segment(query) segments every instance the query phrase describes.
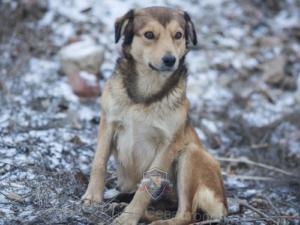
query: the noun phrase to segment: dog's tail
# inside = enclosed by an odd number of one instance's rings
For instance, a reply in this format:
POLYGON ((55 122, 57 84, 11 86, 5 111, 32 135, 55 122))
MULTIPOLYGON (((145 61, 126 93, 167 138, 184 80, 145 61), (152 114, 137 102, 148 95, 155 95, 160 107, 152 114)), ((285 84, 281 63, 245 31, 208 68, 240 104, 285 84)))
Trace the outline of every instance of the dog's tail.
POLYGON ((201 209, 208 216, 215 219, 220 219, 225 216, 227 215, 227 210, 228 212, 227 206, 227 202, 225 196, 217 196, 214 192, 214 191, 205 186, 199 186, 194 196, 192 204, 192 210, 193 218, 196 218, 196 214, 198 209, 201 209))

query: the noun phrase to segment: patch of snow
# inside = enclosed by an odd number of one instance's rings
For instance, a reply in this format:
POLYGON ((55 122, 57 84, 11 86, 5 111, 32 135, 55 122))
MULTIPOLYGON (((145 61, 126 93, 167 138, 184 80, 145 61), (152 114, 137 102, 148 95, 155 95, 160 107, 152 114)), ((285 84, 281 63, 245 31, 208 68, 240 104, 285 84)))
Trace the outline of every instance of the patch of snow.
POLYGON ((41 26, 42 27, 51 25, 51 24, 53 21, 55 16, 55 12, 53 11, 47 11, 44 15, 42 19, 39 22, 39 26, 41 26))
POLYGON ((111 199, 117 196, 120 192, 118 190, 114 189, 109 189, 105 191, 104 194, 104 199, 111 199))
POLYGON ((84 41, 76 42, 62 49, 61 53, 60 51, 60 56, 64 58, 66 60, 75 60, 73 61, 81 60, 84 58, 89 57, 87 56, 92 55, 96 57, 99 55, 99 51, 101 53, 100 58, 103 50, 101 46, 96 45, 94 41, 92 40, 86 40, 84 41))
POLYGON ((236 48, 240 45, 239 44, 235 39, 227 37, 228 38, 224 37, 223 37, 219 35, 220 36, 215 36, 214 40, 220 45, 226 47, 235 49, 236 48))
POLYGON ((95 83, 97 82, 96 75, 85 71, 80 71, 79 76, 85 80, 90 85, 94 86, 98 85, 95 83))
POLYGON ((245 34, 245 30, 243 28, 235 26, 236 27, 230 27, 227 31, 227 33, 237 40, 241 39, 245 34))
POLYGON ((249 189, 247 190, 243 193, 243 195, 244 197, 249 198, 250 198, 257 194, 257 190, 253 189, 249 189))
POLYGON ((249 125, 257 127, 262 127, 267 125, 273 122, 282 117, 282 115, 286 114, 292 111, 295 104, 295 100, 291 94, 286 94, 288 95, 283 95, 278 98, 276 102, 277 103, 270 103, 263 97, 259 95, 254 95, 250 98, 254 99, 249 103, 247 110, 244 111, 242 116, 249 125), (261 103, 264 102, 264 104, 261 103))
POLYGON ((196 129, 195 127, 196 131, 196 132, 198 136, 201 141, 206 141, 206 139, 207 139, 205 134, 204 133, 201 129, 197 127, 196 129))
POLYGON ((78 112, 78 115, 81 120, 88 121, 92 120, 95 115, 95 112, 88 107, 82 106, 81 106, 78 112))
MULTIPOLYGON (((57 25, 56 29, 54 30, 57 35, 61 38, 61 42, 64 43, 68 41, 70 37, 74 36, 75 34, 75 28, 73 24, 71 23, 65 23, 63 24, 57 25)), ((74 55, 80 54, 80 51, 75 54, 74 55)))
POLYGON ((299 12, 294 14, 290 14, 289 12, 283 10, 276 16, 274 26, 279 26, 281 28, 288 28, 299 25, 300 24, 299 13, 299 12))
POLYGON ((250 58, 244 61, 244 63, 245 67, 250 68, 254 68, 258 66, 258 63, 256 59, 254 58, 250 58))
POLYGON ((79 97, 76 95, 74 93, 72 89, 69 84, 65 81, 64 82, 60 81, 54 86, 53 95, 59 97, 59 96, 63 96, 66 99, 71 102, 79 102, 79 97))
POLYGON ((80 6, 81 6, 79 2, 85 2, 83 1, 78 1, 80 0, 72 1, 64 1, 56 0, 52 0, 50 1, 49 2, 49 7, 51 10, 55 10, 58 14, 62 15, 71 20, 73 20, 77 22, 84 22, 88 20, 87 16, 80 11, 81 10, 80 6))
POLYGON ((219 129, 218 128, 215 122, 211 120, 206 119, 202 119, 201 122, 202 126, 203 126, 209 131, 212 133, 217 133, 219 129))
POLYGON ((247 187, 246 183, 241 181, 235 177, 229 176, 225 179, 226 184, 232 188, 242 188, 247 187))

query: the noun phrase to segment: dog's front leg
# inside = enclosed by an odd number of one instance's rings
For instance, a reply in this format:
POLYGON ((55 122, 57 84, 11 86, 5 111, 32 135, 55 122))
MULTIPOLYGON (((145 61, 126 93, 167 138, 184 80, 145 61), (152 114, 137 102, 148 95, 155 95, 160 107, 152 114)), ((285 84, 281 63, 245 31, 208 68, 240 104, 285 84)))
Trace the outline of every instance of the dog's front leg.
MULTIPOLYGON (((151 200, 151 196, 150 195, 147 191, 142 188, 138 188, 132 200, 129 205, 125 208, 123 213, 117 218, 114 220, 114 224, 127 225, 136 225, 144 213, 151 200)), ((165 172, 168 172, 170 168, 175 156, 175 152, 173 148, 174 147, 170 147, 162 149, 158 153, 151 165, 149 169, 149 171, 153 170, 154 169, 158 169, 165 172)))
POLYGON ((114 128, 112 124, 107 123, 105 113, 102 113, 98 134, 96 151, 92 166, 89 184, 87 189, 85 193, 82 197, 82 200, 85 205, 89 205, 93 202, 100 203, 103 199, 103 194, 105 182, 106 167, 108 159, 110 155, 111 145, 114 128))

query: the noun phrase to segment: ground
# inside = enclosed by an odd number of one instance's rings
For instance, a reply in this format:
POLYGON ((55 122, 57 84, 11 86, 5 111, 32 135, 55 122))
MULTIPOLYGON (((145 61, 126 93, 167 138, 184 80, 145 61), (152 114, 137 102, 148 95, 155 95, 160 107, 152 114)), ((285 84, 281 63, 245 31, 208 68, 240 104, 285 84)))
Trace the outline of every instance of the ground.
MULTIPOLYGON (((198 47, 192 49, 187 58, 189 70, 188 95, 191 102, 190 116, 204 145, 221 163, 231 215, 223 220, 222 224, 300 224, 300 197, 299 193, 300 139, 300 2, 295 0, 268 0, 264 1, 228 0, 181 1, 153 0, 145 2, 136 0, 48 1, 22 0, 18 1, 0 1, 0 182, 0 224, 110 224, 113 217, 117 216, 124 206, 112 199, 96 207, 82 208, 80 198, 86 188, 96 141, 97 130, 101 108, 99 98, 83 99, 75 95, 60 68, 58 51, 72 41, 93 39, 105 48, 105 61, 101 67, 102 77, 101 86, 111 74, 120 48, 113 40, 113 23, 116 18, 131 8, 149 5, 164 5, 182 8, 189 12, 195 23, 199 39, 198 47)), ((112 158, 108 164, 107 193, 111 193, 115 187, 114 164, 112 158)))

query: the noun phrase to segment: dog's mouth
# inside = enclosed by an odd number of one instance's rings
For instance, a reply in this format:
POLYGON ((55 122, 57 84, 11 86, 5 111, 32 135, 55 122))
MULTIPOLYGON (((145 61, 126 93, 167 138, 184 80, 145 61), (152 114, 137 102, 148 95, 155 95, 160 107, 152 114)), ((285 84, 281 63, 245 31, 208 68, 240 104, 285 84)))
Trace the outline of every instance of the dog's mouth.
POLYGON ((150 63, 149 62, 149 67, 154 70, 157 71, 161 71, 159 69, 154 66, 150 63))
POLYGON ((158 68, 156 67, 150 63, 149 62, 149 67, 154 70, 160 72, 170 72, 174 71, 174 67, 166 67, 158 68))

